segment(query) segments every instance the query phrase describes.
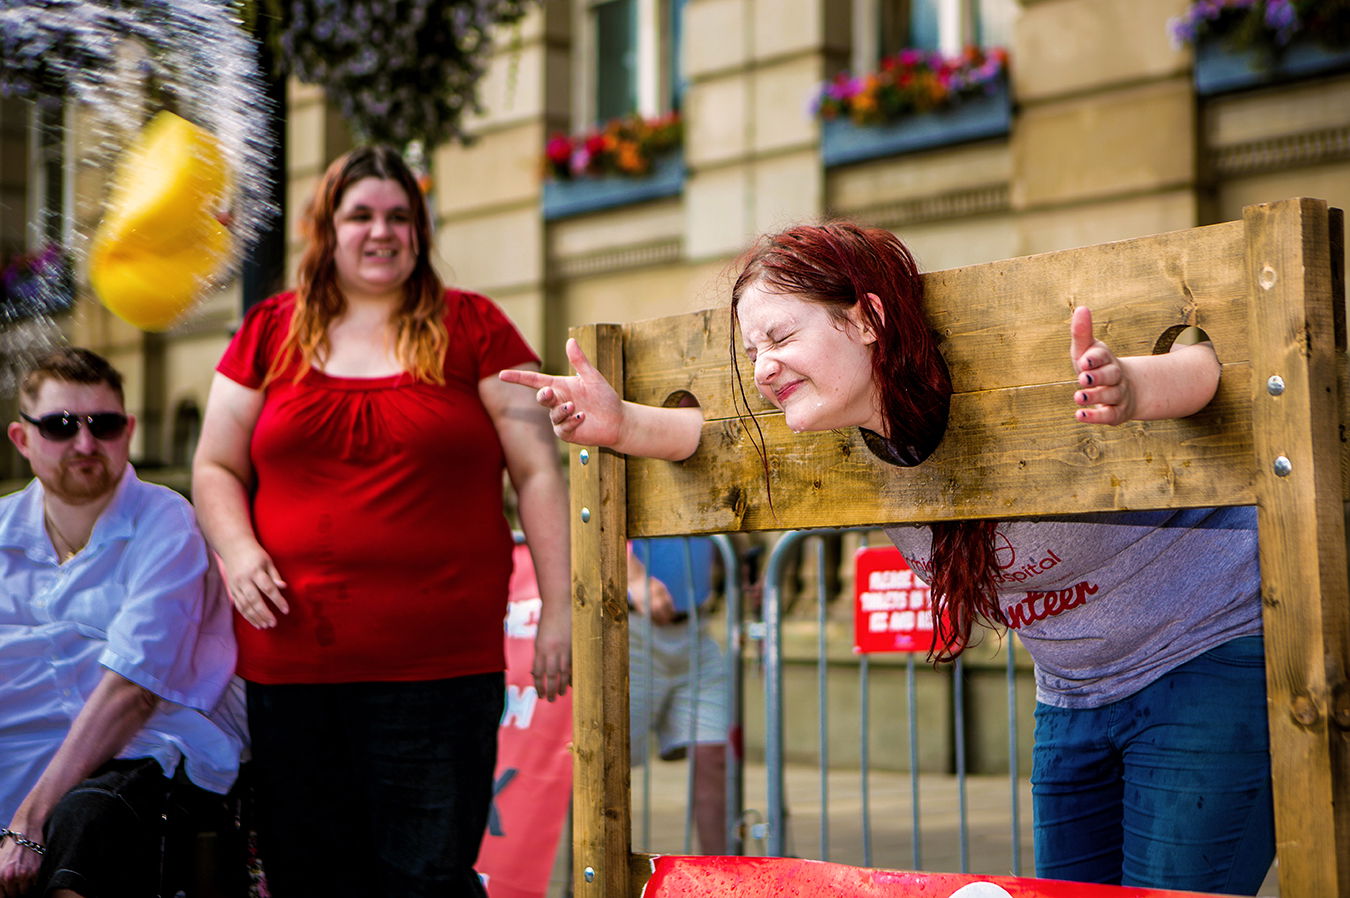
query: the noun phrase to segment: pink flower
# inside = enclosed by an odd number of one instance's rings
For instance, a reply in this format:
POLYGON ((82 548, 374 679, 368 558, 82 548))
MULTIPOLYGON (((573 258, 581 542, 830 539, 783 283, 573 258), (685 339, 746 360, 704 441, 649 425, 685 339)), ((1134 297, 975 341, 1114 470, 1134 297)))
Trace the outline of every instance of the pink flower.
POLYGON ((558 134, 551 137, 546 143, 546 158, 555 165, 563 165, 567 164, 572 154, 572 147, 571 142, 566 136, 558 134))

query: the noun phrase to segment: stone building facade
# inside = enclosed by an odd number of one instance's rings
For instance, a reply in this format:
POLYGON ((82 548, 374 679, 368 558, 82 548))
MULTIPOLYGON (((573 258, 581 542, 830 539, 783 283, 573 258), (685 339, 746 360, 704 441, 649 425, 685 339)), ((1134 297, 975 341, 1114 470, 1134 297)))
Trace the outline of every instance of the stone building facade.
MULTIPOLYGON (((519 27, 508 30, 481 92, 487 111, 473 122, 474 145, 439 147, 431 158, 438 258, 446 280, 494 296, 557 371, 567 327, 583 322, 635 320, 725 303, 733 260, 755 235, 796 221, 843 215, 896 230, 910 244, 923 268, 932 270, 1182 228, 1238 217, 1244 204, 1307 194, 1350 205, 1350 62, 1343 55, 1291 75, 1259 67, 1214 89, 1202 54, 1172 45, 1167 22, 1186 11, 1186 0, 545 0, 519 27), (1004 45, 1010 56, 1010 86, 994 119, 974 132, 936 121, 924 146, 885 148, 839 163, 839 145, 808 109, 823 80, 842 70, 870 71, 887 48, 914 43, 951 52, 977 40, 1004 45), (601 112, 626 106, 653 117, 679 107, 685 130, 682 156, 658 183, 546 185, 541 157, 548 136, 592 127, 601 112)), ((85 296, 60 325, 70 339, 104 351, 129 377, 129 402, 142 421, 134 454, 181 484, 213 366, 243 308, 238 286, 206 300, 184 325, 163 335, 137 332, 85 296)), ((63 146, 41 141, 30 103, 0 100, 0 251, 11 252, 94 224, 104 172, 77 166, 80 116, 68 111, 63 146)), ((285 94, 285 196, 288 273, 295 265, 299 214, 327 162, 351 145, 346 128, 315 88, 292 83, 285 94)), ((11 457, 2 476, 22 475, 11 457)))

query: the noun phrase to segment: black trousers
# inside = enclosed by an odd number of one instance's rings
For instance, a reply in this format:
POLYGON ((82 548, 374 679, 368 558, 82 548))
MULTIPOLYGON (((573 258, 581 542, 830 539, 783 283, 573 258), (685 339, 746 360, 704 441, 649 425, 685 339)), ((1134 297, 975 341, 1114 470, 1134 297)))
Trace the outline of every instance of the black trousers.
POLYGON ((282 685, 248 684, 248 710, 253 743, 253 771, 260 856, 272 898, 418 898, 422 896, 479 898, 486 895, 474 867, 491 805, 498 728, 504 700, 504 674, 492 673, 433 681, 282 685))

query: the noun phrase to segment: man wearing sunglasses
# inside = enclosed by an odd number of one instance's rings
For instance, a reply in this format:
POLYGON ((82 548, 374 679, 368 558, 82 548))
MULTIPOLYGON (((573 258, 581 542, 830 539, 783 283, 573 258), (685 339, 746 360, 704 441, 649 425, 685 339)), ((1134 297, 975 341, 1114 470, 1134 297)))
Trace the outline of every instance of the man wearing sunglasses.
POLYGON ((33 468, 34 480, 22 491, 0 498, 0 898, 30 895, 141 897, 157 893, 164 811, 172 788, 199 788, 224 794, 236 776, 242 741, 231 704, 235 648, 228 607, 187 501, 169 489, 141 482, 127 459, 136 420, 125 413, 121 376, 102 358, 87 350, 63 347, 37 359, 20 387, 18 420, 8 425, 8 437, 33 468))

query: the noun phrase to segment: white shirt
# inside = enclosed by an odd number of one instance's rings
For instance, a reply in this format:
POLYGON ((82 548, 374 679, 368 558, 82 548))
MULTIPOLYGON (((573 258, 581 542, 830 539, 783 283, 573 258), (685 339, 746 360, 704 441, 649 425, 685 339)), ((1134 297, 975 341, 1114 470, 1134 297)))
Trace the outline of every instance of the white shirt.
POLYGON ((166 488, 141 482, 129 464, 111 501, 95 525, 85 548, 62 566, 44 526, 42 486, 36 479, 20 492, 0 498, 0 824, 8 821, 47 765, 107 669, 160 696, 159 707, 118 758, 154 757, 169 775, 184 761, 186 774, 196 785, 222 794, 228 790, 237 774, 244 733, 238 690, 231 688, 236 652, 228 601, 186 499, 166 488))

